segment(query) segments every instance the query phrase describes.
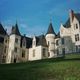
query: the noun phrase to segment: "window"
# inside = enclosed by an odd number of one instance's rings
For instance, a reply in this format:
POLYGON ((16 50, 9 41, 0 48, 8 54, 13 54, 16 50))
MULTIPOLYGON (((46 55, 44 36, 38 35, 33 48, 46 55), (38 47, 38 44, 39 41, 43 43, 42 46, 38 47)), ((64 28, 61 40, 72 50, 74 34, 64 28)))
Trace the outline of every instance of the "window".
POLYGON ((74 24, 74 29, 78 29, 78 24, 74 24))
POLYGON ((22 50, 22 57, 25 57, 25 50, 22 50))
POLYGON ((15 42, 16 43, 18 43, 18 39, 16 37, 15 42))
POLYGON ((46 57, 46 50, 47 49, 43 48, 43 57, 46 57))
POLYGON ((33 50, 33 57, 35 57, 35 50, 33 50))
POLYGON ((76 23, 75 27, 76 25, 76 29, 78 29, 78 25, 76 23))
POLYGON ((76 52, 80 52, 80 45, 76 45, 76 52))
POLYGON ((17 47, 16 46, 14 51, 17 53, 18 49, 17 51, 17 47))
POLYGON ((61 41, 62 43, 63 45, 64 43, 64 39, 63 37, 61 41))
POLYGON ((62 51, 63 57, 65 54, 65 48, 63 48, 62 51))
POLYGON ((5 43, 7 43, 7 39, 5 39, 5 43))
POLYGON ((79 34, 76 34, 75 37, 75 41, 79 41, 79 34))
POLYGON ((58 40, 56 40, 56 45, 58 45, 58 40))

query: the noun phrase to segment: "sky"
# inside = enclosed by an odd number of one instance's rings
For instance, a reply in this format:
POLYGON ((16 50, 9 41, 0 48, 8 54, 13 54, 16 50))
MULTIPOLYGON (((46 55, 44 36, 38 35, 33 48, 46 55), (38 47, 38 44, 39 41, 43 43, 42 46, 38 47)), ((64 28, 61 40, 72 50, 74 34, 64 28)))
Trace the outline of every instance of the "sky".
POLYGON ((80 0, 0 0, 0 21, 3 25, 5 29, 7 28, 8 33, 10 33, 11 27, 16 24, 17 21, 19 28, 19 29, 21 33, 22 34, 26 34, 28 36, 35 35, 46 34, 50 21, 51 18, 52 20, 53 27, 56 33, 58 33, 60 28, 61 23, 64 24, 67 20, 69 16, 69 13, 70 9, 74 10, 76 12, 80 12, 80 0))

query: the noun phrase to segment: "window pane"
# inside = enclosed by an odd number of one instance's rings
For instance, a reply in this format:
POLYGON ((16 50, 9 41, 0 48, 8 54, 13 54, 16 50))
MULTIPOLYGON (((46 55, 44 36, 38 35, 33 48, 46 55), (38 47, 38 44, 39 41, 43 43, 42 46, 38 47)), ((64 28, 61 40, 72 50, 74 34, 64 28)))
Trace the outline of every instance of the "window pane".
POLYGON ((79 34, 76 34, 75 37, 75 41, 79 41, 79 34))

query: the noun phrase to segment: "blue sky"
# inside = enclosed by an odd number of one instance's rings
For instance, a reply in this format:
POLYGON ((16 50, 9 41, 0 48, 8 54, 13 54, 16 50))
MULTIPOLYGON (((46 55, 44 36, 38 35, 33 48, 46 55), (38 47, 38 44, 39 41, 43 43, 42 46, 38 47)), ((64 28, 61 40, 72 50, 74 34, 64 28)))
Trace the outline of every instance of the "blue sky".
POLYGON ((76 12, 80 12, 80 0, 0 0, 0 22, 3 22, 1 23, 5 26, 4 27, 8 29, 8 31, 9 33, 12 26, 13 25, 17 22, 19 26, 20 31, 22 34, 31 35, 35 35, 33 34, 37 35, 44 34, 47 32, 47 28, 48 28, 50 22, 50 18, 52 17, 52 21, 54 29, 56 33, 59 31, 60 25, 62 23, 64 24, 67 19, 69 15, 69 10, 72 9, 76 12))

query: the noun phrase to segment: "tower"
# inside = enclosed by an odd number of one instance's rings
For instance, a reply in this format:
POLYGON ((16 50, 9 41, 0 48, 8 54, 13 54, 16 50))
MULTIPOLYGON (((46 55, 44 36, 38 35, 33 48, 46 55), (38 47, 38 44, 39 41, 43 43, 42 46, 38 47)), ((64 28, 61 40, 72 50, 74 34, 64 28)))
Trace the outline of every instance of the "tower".
POLYGON ((53 28, 52 23, 53 22, 50 22, 48 30, 46 34, 46 39, 48 47, 48 51, 49 57, 50 58, 55 56, 55 35, 56 35, 53 28))
POLYGON ((20 47, 21 35, 19 31, 17 23, 16 22, 15 26, 12 27, 11 33, 9 37, 9 47, 8 51, 7 60, 6 62, 9 63, 13 62, 11 63, 15 62, 18 62, 18 58, 20 54, 20 49, 19 51, 20 47))

